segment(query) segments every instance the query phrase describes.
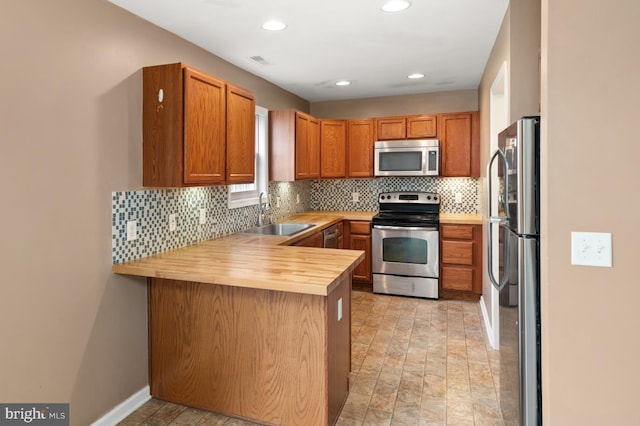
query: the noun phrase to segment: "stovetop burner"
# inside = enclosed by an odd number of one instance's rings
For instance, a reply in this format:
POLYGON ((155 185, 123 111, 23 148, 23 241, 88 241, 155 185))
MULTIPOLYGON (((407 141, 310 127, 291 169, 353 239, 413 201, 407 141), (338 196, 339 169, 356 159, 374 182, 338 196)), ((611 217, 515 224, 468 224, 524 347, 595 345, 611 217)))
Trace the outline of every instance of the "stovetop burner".
POLYGON ((438 226, 439 222, 439 214, 440 200, 438 194, 426 192, 387 192, 379 194, 379 213, 372 220, 373 225, 400 226, 438 226))

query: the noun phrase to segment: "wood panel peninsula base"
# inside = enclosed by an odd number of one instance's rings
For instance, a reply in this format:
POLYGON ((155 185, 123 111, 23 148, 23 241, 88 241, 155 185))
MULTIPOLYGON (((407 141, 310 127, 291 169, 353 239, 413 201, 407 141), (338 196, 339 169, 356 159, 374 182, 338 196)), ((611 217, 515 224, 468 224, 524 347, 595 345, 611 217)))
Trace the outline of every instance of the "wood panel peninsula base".
POLYGON ((149 316, 149 364, 151 395, 157 398, 263 423, 282 425, 330 425, 336 422, 348 394, 348 378, 351 361, 351 284, 349 274, 345 274, 327 296, 156 278, 148 278, 149 316), (338 311, 341 304, 341 319, 338 311))

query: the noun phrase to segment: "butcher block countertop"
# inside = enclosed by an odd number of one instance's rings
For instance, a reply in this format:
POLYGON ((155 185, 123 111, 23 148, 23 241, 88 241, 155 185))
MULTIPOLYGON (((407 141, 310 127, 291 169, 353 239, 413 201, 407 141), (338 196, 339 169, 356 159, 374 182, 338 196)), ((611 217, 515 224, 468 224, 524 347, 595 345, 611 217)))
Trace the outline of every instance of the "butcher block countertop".
POLYGON ((119 264, 113 265, 113 272, 122 274, 261 289, 327 296, 339 282, 339 278, 349 275, 364 258, 364 251, 295 247, 289 245, 342 220, 371 220, 375 212, 310 211, 282 219, 276 222, 299 223, 309 223, 315 226, 292 236, 272 236, 238 233, 119 264))
POLYGON ((440 213, 440 224, 457 224, 478 225, 482 225, 482 216, 479 214, 450 213, 449 213, 440 213))

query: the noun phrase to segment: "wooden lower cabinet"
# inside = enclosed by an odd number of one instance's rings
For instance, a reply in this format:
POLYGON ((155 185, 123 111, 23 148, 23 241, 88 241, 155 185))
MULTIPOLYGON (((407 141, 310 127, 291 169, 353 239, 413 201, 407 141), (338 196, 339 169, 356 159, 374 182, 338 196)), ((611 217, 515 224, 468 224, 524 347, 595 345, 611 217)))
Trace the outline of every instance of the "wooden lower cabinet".
POLYGON ((346 248, 357 250, 361 250, 365 252, 365 258, 354 270, 352 276, 352 281, 360 288, 363 284, 365 290, 372 291, 372 271, 371 254, 372 250, 371 243, 371 221, 345 221, 344 232, 348 246, 346 248))
POLYGON ((323 236, 322 232, 318 232, 292 244, 294 246, 310 247, 314 247, 323 248, 323 236))
POLYGON ((440 297, 446 299, 465 299, 478 300, 482 292, 482 225, 458 225, 440 224, 440 297))
POLYGON ((149 375, 151 395, 156 398, 267 424, 290 425, 334 425, 348 394, 348 380, 351 364, 351 289, 349 276, 339 278, 336 288, 325 296, 154 278, 148 280, 149 350, 149 375), (342 316, 338 321, 338 302, 341 298, 342 316))

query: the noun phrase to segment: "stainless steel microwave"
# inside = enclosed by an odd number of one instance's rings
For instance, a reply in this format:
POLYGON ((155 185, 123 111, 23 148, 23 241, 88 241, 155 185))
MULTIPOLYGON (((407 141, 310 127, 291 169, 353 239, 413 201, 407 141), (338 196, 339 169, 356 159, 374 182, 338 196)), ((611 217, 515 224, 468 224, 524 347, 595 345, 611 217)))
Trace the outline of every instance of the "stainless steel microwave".
POLYGON ((409 140, 381 141, 375 142, 374 149, 374 160, 375 176, 439 176, 439 141, 434 139, 423 139, 421 140, 409 140))

